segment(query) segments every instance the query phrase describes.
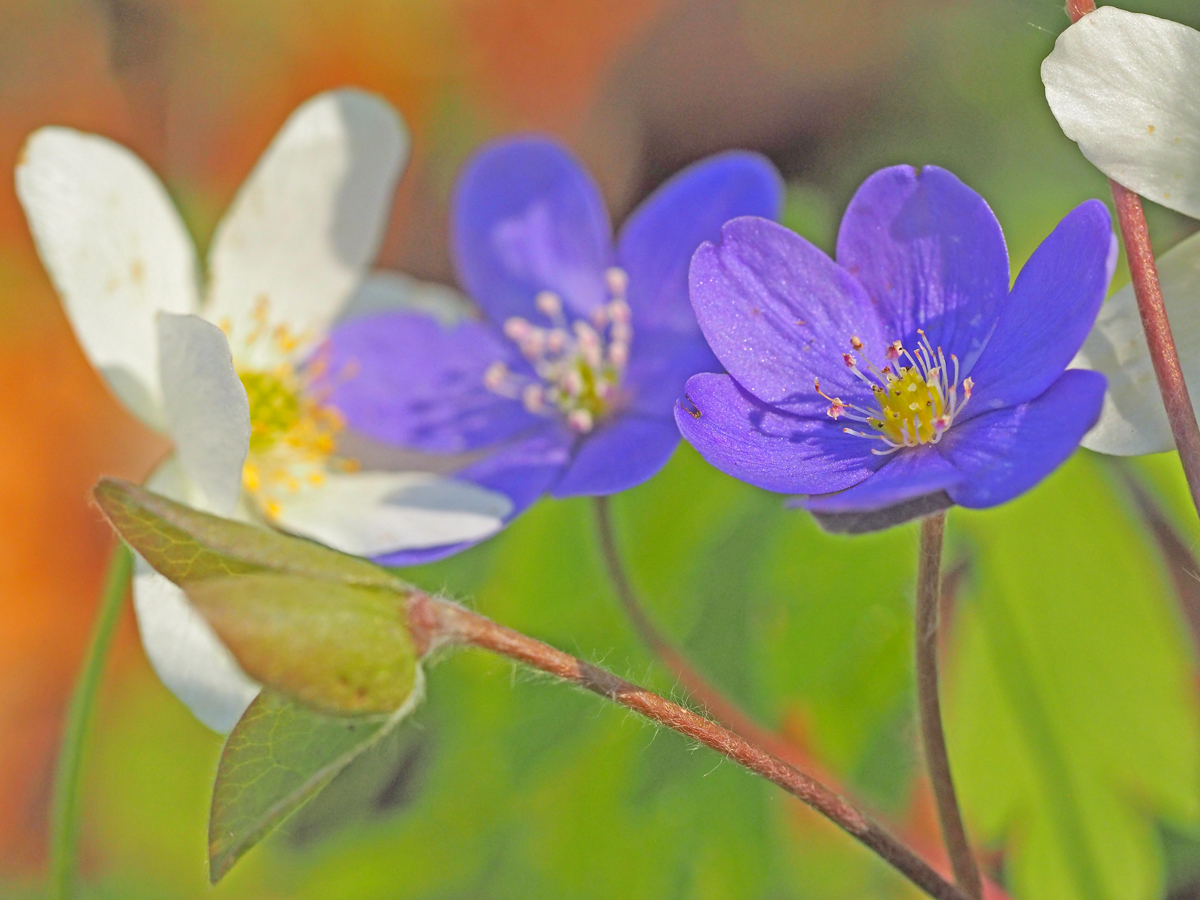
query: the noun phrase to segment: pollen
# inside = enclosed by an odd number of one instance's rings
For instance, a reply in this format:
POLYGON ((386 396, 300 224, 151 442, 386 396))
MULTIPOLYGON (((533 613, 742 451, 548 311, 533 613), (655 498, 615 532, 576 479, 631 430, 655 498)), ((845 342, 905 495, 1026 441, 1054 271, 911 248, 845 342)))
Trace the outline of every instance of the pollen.
POLYGON ((861 361, 850 354, 844 354, 845 366, 870 388, 877 408, 871 409, 828 396, 816 382, 817 393, 831 403, 827 413, 833 419, 845 418, 864 423, 871 431, 843 428, 846 433, 883 442, 884 448, 872 450, 875 454, 886 455, 903 448, 938 442, 970 399, 973 383, 969 377, 961 382, 962 396, 959 396, 959 361, 952 353, 948 359, 940 347, 935 351, 924 332, 919 330, 918 346, 912 353, 898 340, 886 346, 885 357, 894 364, 878 369, 866 362, 864 344, 858 337, 851 337, 850 344, 855 352, 864 357, 861 361))

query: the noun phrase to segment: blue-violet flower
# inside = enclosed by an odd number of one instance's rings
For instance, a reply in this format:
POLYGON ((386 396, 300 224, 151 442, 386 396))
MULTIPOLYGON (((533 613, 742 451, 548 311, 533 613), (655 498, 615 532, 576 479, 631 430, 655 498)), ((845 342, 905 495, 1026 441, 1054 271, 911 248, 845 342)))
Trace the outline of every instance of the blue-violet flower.
POLYGON ((746 217, 725 224, 719 240, 698 249, 690 267, 690 295, 701 329, 729 375, 701 374, 690 379, 675 417, 684 436, 712 465, 753 485, 793 495, 830 530, 869 531, 958 504, 976 508, 998 505, 1028 490, 1063 462, 1098 418, 1106 386, 1102 374, 1067 368, 1095 321, 1114 269, 1117 247, 1106 206, 1093 199, 1073 210, 1037 248, 1011 287, 1006 247, 997 219, 981 197, 944 169, 899 166, 876 172, 855 193, 840 227, 835 262, 804 239, 771 221, 746 217))
MULTIPOLYGON (((516 515, 545 492, 557 497, 614 494, 646 480, 665 464, 680 439, 672 409, 689 375, 720 370, 700 331, 688 300, 687 275, 691 255, 703 241, 717 238, 721 224, 739 215, 778 216, 783 182, 768 160, 745 152, 725 153, 697 163, 668 181, 631 214, 615 241, 599 189, 579 164, 558 145, 540 138, 516 138, 494 143, 470 161, 458 182, 452 210, 453 249, 460 282, 483 309, 485 321, 464 320, 449 328, 429 316, 390 312, 349 322, 334 331, 330 342, 331 370, 357 373, 334 386, 331 401, 353 429, 381 442, 427 452, 465 455, 456 476, 510 496, 516 515)), ((428 560, 455 548, 410 552, 383 557, 393 565, 428 560)))

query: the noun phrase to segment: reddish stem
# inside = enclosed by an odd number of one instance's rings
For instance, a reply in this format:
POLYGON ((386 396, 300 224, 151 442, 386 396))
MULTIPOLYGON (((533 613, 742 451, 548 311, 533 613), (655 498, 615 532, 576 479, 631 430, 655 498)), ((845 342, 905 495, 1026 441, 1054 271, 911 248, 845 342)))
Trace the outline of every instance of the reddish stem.
MULTIPOLYGON (((814 773, 835 793, 846 794, 834 775, 827 771, 805 749, 804 742, 759 725, 719 688, 710 682, 661 631, 650 618, 632 585, 622 563, 613 527, 610 507, 606 497, 596 497, 595 504, 598 533, 603 556, 618 597, 640 638, 686 690, 690 699, 699 704, 709 716, 735 733, 794 767, 814 773)), ((942 581, 940 606, 943 611, 952 610, 959 586, 966 573, 966 563, 959 563, 950 570, 942 581)), ((984 896, 996 900, 1008 900, 1008 896, 999 885, 984 877, 984 896)), ((944 854, 935 866, 940 870, 953 868, 944 854)), ((934 853, 942 852, 938 846, 927 848, 934 853)))
MULTIPOLYGON (((1133 287, 1151 359, 1172 433, 1195 508, 1200 514, 1200 430, 1184 377, 1166 311, 1141 198, 1134 192, 1110 179, 1110 183, 1126 253, 1133 287)), ((1067 12, 1073 24, 1096 9, 1093 0, 1067 0, 1067 12)))
POLYGON ((962 890, 975 900, 982 899, 982 878, 967 838, 954 786, 945 740, 940 707, 938 664, 938 618, 940 602, 940 570, 946 513, 941 512, 922 520, 915 621, 915 661, 919 717, 926 763, 935 799, 943 837, 957 883, 962 890))
POLYGON ((691 700, 700 705, 711 717, 770 753, 794 765, 801 764, 802 754, 784 737, 758 725, 717 687, 707 680, 658 628, 646 613, 626 574, 617 546, 607 497, 599 496, 593 499, 599 540, 606 566, 620 602, 641 640, 682 685, 691 700))
POLYGON ((970 900, 965 893, 942 877, 908 847, 824 785, 711 720, 599 668, 448 601, 415 592, 407 604, 409 623, 419 646, 430 650, 446 644, 473 646, 505 656, 579 686, 641 714, 649 720, 698 741, 771 782, 812 807, 876 853, 926 893, 938 900, 970 900))

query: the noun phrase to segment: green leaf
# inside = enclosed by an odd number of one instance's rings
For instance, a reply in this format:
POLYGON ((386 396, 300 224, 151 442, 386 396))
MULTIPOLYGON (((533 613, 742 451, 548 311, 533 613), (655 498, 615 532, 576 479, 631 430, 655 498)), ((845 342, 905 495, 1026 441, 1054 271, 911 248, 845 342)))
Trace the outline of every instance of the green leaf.
POLYGON ((977 576, 961 610, 957 647, 947 673, 950 692, 949 746, 967 818, 980 839, 1007 846, 1006 868, 1013 894, 1027 900, 1145 900, 1162 895, 1163 863, 1154 820, 1184 825, 1200 814, 1200 741, 1187 640, 1154 549, 1096 457, 1082 453, 1042 486, 1012 503, 986 513, 952 512, 950 533, 968 533, 976 547, 977 576))
POLYGON ((387 714, 405 704, 415 684, 419 656, 405 622, 402 597, 391 589, 331 583, 294 575, 252 574, 199 581, 186 586, 187 594, 251 677, 315 708, 331 713, 387 714))
MULTIPOLYGON (((297 703, 274 691, 265 690, 258 695, 229 736, 220 758, 209 823, 209 876, 214 885, 250 849, 329 783, 335 776, 392 730, 416 705, 411 701, 388 718, 351 718, 326 715, 297 703)), ((414 699, 421 693, 418 689, 411 694, 414 699)))
POLYGON ((204 513, 122 480, 104 478, 93 491, 99 505, 122 537, 160 573, 182 587, 205 579, 259 572, 277 572, 356 585, 387 587, 403 592, 411 588, 391 573, 360 558, 335 551, 315 543, 256 526, 204 513))
POLYGON ((341 714, 387 714, 406 704, 416 684, 420 654, 407 627, 404 605, 412 589, 392 574, 365 561, 295 537, 205 514, 124 482, 105 480, 96 489, 96 498, 119 532, 153 567, 182 587, 250 677, 292 698, 322 711, 341 714))

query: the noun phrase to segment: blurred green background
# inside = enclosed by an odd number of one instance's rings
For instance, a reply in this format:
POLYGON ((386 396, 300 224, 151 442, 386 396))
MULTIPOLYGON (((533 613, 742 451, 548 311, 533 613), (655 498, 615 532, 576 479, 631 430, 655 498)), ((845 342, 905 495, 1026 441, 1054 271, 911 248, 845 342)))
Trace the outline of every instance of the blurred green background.
MULTIPOLYGON (((1005 229, 1015 269, 1072 206, 1092 196, 1108 199, 1106 184, 1061 134, 1044 103, 1037 67, 1068 20, 1055 0, 365 0, 352 5, 301 0, 1 0, 0 5, 0 161, 10 171, 26 133, 51 122, 102 132, 134 147, 161 173, 203 246, 230 196, 292 107, 319 89, 354 83, 382 93, 405 113, 415 138, 381 265, 449 282, 445 205, 457 166, 485 138, 519 129, 557 134, 594 170, 618 216, 682 164, 735 145, 767 152, 789 179, 786 223, 829 250, 844 203, 864 177, 881 165, 934 163, 950 168, 990 201, 1005 229)), ((86 769, 82 896, 101 898, 891 898, 914 892, 832 825, 713 754, 589 696, 475 653, 458 654, 430 670, 427 701, 396 739, 347 774, 212 890, 204 872, 207 805, 220 743, 155 681, 127 615, 108 673, 86 769)), ((1186 615, 1200 584, 1189 557, 1200 536, 1172 453, 1125 465, 1082 451, 1040 488, 997 511, 950 513, 947 563, 963 576, 947 620, 944 668, 948 738, 969 828, 994 876, 1021 900, 1131 900, 1200 897, 1200 741, 1195 635, 1186 615), (1147 489, 1181 539, 1167 554, 1129 494, 1129 476, 1147 489)), ((683 446, 660 476, 614 501, 620 544, 653 616, 707 675, 825 776, 862 799, 932 858, 938 854, 938 829, 918 763, 912 710, 911 605, 917 535, 911 526, 861 538, 830 538, 779 499, 718 474, 683 446)), ((110 400, 78 349, 38 263, 7 177, 0 189, 0 712, 0 895, 35 898, 44 861, 46 802, 61 714, 89 630, 110 535, 87 496, 100 473, 141 478, 164 448, 110 400)), ((457 558, 407 573, 424 588, 443 589, 503 622, 677 697, 675 682, 635 640, 601 569, 589 503, 544 501, 501 536, 457 558)), ((1152 236, 1163 251, 1198 224, 1151 208, 1152 236)), ((1163 0, 1127 5, 1200 27, 1200 3, 1163 0)))

